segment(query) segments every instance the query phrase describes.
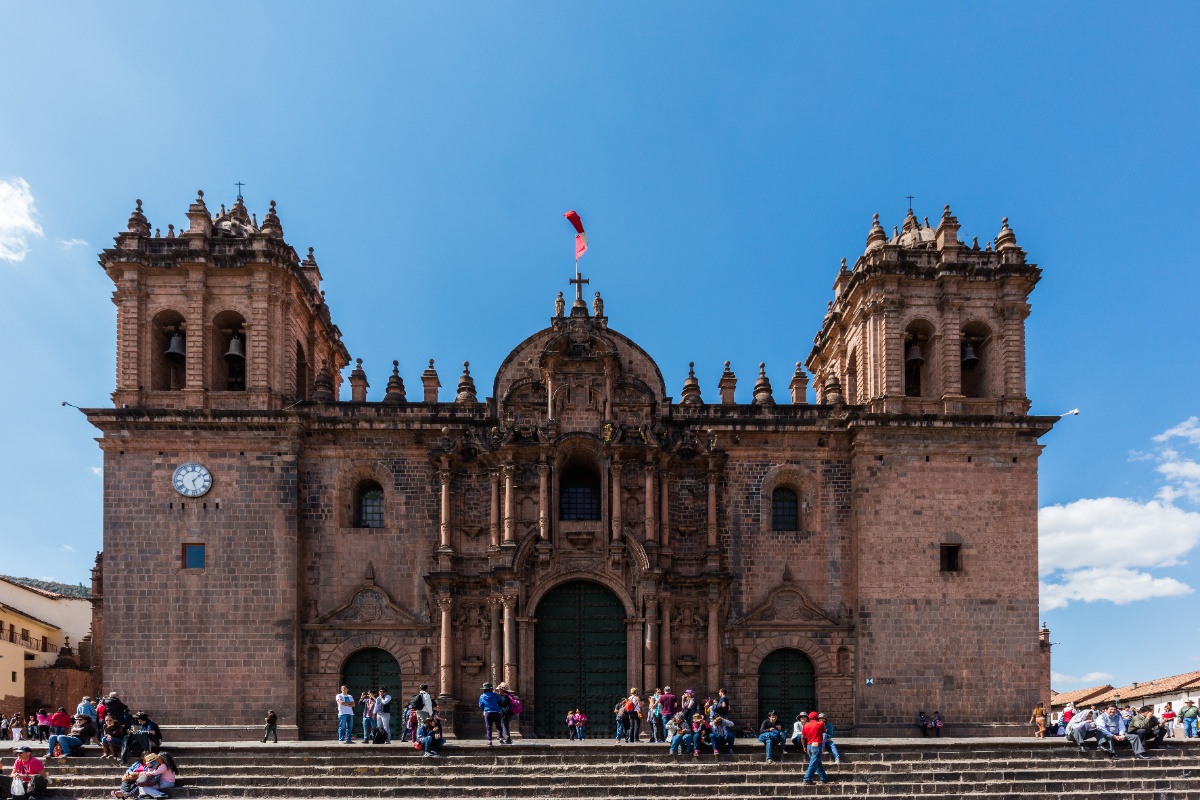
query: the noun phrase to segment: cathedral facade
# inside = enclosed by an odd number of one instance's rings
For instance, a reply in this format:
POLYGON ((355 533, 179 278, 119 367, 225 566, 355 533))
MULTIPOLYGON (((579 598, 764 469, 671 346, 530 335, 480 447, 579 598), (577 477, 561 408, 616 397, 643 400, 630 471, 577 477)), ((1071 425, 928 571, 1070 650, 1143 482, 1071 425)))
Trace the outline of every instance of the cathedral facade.
POLYGON ((331 738, 337 687, 388 688, 399 705, 427 682, 460 736, 480 730, 474 703, 482 683, 505 681, 522 696, 521 736, 559 736, 567 709, 583 708, 598 731, 611 730, 613 702, 631 687, 729 691, 738 724, 755 726, 767 710, 825 710, 847 735, 906 735, 918 710, 941 710, 951 733, 982 734, 1022 731, 1030 706, 1049 697, 1049 642, 1037 621, 1037 462, 1051 418, 1030 416, 1025 384, 1025 319, 1040 270, 1026 260, 1006 219, 993 245, 963 244, 948 206, 936 228, 911 213, 890 237, 875 219, 863 255, 837 273, 832 301, 812 350, 781 393, 759 367, 750 404, 734 402, 737 378, 729 364, 708 397, 692 373, 673 400, 652 355, 611 326, 598 293, 587 303, 579 280, 546 325, 514 347, 483 398, 466 364, 445 391, 433 361, 413 388, 393 369, 382 400, 367 401, 368 378, 360 360, 342 386, 350 355, 325 303, 313 250, 303 259, 286 242, 274 202, 260 225, 241 202, 213 214, 200 194, 188 209, 188 230, 153 234, 140 205, 99 261, 116 286, 117 366, 113 407, 86 410, 104 453, 104 544, 97 605, 105 684, 185 738, 206 739, 256 729, 267 708, 277 711, 284 736, 331 738))

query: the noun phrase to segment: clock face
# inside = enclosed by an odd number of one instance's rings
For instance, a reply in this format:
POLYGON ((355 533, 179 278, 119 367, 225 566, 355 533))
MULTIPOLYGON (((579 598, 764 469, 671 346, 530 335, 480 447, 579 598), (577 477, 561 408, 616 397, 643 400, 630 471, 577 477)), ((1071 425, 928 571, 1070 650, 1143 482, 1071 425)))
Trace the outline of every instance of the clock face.
POLYGON ((175 470, 172 479, 172 483, 177 492, 186 497, 199 497, 207 493, 212 485, 212 476, 207 468, 197 462, 189 462, 181 465, 175 470))

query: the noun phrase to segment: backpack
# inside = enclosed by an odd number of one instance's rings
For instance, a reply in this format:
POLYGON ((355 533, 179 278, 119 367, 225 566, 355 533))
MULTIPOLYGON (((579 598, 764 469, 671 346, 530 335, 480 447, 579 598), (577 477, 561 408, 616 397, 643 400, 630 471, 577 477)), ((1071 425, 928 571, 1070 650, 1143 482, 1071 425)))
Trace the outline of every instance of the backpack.
POLYGON ((415 710, 424 711, 424 702, 420 692, 419 692, 413 696, 409 703, 409 708, 415 710))
POLYGON ((523 705, 519 698, 515 695, 510 695, 510 709, 512 714, 516 715, 520 715, 523 709, 523 705))
POLYGON ((376 728, 372 736, 372 743, 378 745, 386 744, 387 738, 387 732, 382 728, 376 728))

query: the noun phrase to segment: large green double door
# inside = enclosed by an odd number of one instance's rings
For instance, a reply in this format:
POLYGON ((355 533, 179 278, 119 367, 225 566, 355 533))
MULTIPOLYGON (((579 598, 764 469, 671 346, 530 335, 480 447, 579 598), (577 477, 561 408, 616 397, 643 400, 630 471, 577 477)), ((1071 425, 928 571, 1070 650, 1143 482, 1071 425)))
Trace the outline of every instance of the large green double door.
POLYGON ((793 718, 799 713, 817 710, 815 672, 813 662, 803 653, 798 650, 785 648, 772 652, 761 662, 758 680, 759 699, 758 722, 764 720, 772 709, 776 711, 790 733, 793 718))
MULTIPOLYGON (((393 739, 398 738, 404 725, 403 710, 406 700, 401 695, 400 668, 395 658, 384 649, 368 648, 353 653, 343 667, 343 684, 347 686, 349 692, 357 702, 364 692, 377 691, 381 688, 386 688, 392 697, 391 710, 391 730, 393 739)), ((357 703, 355 712, 353 733, 354 739, 360 739, 363 733, 362 722, 363 704, 357 703)))
POLYGON ((610 591, 597 583, 576 581, 557 586, 538 604, 535 643, 535 685, 534 722, 537 735, 544 738, 561 738, 566 736, 565 717, 568 711, 579 708, 589 717, 587 737, 611 736, 616 732, 613 708, 618 698, 626 692, 627 662, 625 611, 621 601, 610 591))

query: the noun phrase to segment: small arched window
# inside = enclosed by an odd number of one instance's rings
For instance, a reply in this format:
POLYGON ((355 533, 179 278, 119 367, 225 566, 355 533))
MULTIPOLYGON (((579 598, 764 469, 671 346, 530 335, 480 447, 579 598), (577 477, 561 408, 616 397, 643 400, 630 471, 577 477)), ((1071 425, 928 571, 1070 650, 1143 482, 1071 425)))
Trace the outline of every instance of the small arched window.
POLYGON ((772 492, 772 531, 799 531, 799 507, 797 493, 788 487, 777 487, 772 492))
POLYGON ((560 519, 564 521, 596 521, 601 519, 600 482, 598 475, 590 470, 579 467, 573 467, 565 472, 560 480, 560 519))
POLYGON ((365 481, 359 485, 356 495, 356 527, 365 528, 384 528, 384 493, 381 485, 373 481, 365 481))

